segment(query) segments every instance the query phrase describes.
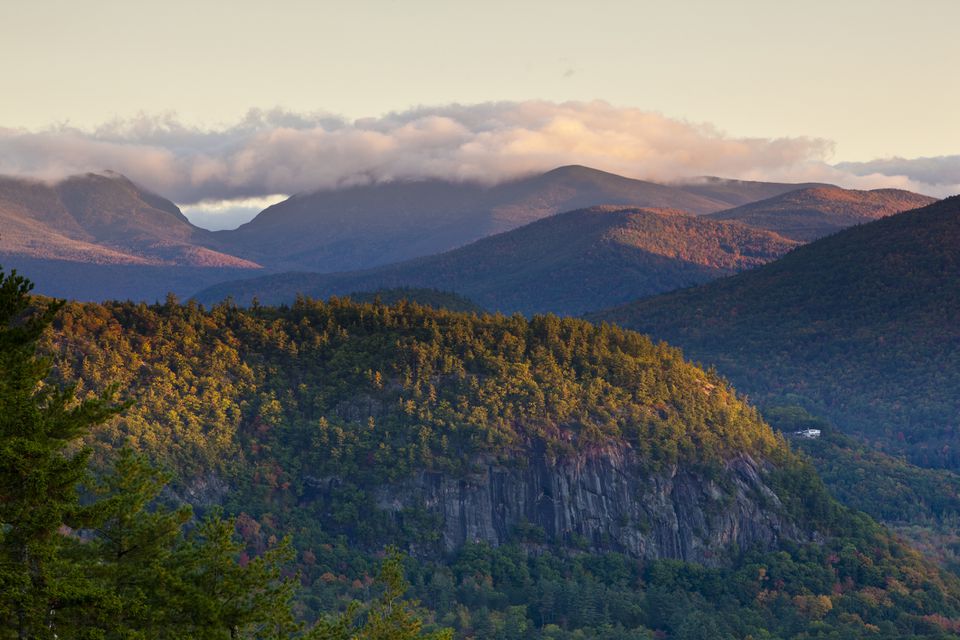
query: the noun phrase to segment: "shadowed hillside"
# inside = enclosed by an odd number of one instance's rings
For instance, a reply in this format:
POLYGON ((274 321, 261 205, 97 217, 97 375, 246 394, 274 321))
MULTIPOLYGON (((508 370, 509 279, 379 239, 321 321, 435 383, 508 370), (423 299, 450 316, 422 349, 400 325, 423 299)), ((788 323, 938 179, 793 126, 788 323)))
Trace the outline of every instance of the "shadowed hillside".
POLYGON ((398 288, 384 289, 351 293, 348 297, 355 302, 380 303, 390 305, 403 301, 450 311, 473 313, 483 313, 484 309, 467 298, 456 294, 435 289, 399 287, 398 288))
POLYGON ((642 300, 593 316, 647 333, 683 347, 690 357, 716 366, 741 389, 762 402, 786 398, 830 419, 845 431, 863 434, 891 452, 902 453, 918 464, 960 468, 960 422, 960 324, 960 197, 953 197, 926 207, 849 229, 795 250, 778 261, 755 270, 691 289, 642 300))

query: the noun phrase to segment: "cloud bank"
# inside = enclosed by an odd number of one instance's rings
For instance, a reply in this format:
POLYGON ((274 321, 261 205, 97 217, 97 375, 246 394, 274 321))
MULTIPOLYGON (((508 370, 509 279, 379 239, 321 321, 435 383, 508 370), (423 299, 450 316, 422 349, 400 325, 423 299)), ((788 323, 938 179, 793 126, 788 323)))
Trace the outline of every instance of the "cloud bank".
POLYGON ((835 165, 837 169, 860 176, 869 175, 902 176, 912 181, 930 186, 952 194, 960 193, 960 154, 950 156, 927 157, 908 159, 898 157, 886 159, 879 159, 866 162, 845 162, 835 165))
POLYGON ((331 115, 304 115, 281 111, 251 111, 242 122, 216 129, 190 127, 172 116, 146 116, 108 123, 92 131, 62 126, 40 131, 0 129, 0 173, 50 178, 111 168, 185 205, 208 200, 260 197, 372 182, 432 178, 494 182, 574 163, 650 179, 665 180, 705 174, 737 175, 789 168, 826 157, 832 147, 828 141, 804 138, 763 139, 730 137, 707 124, 695 124, 636 109, 618 108, 603 102, 577 103, 522 102, 419 108, 380 117, 348 121, 331 115))
POLYGON ((220 205, 206 207, 203 203, 254 199, 373 182, 435 178, 493 183, 569 164, 582 164, 637 178, 668 181, 703 175, 748 179, 819 180, 855 187, 897 186, 943 195, 960 182, 943 182, 935 167, 921 170, 901 164, 832 167, 827 162, 834 147, 829 140, 801 137, 767 139, 729 136, 710 124, 693 123, 638 109, 616 107, 602 101, 558 103, 531 101, 424 107, 351 121, 332 115, 253 110, 240 122, 214 129, 186 125, 176 117, 143 115, 85 130, 64 125, 41 130, 0 128, 0 173, 54 179, 73 174, 110 168, 179 203, 215 215, 220 205))

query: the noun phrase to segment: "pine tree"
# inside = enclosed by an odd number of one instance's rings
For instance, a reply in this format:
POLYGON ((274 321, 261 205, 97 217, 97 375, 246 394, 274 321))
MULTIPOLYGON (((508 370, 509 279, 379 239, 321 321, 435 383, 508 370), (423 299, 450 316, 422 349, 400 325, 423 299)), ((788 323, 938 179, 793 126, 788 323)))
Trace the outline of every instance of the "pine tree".
POLYGON ((82 561, 88 565, 88 574, 95 578, 105 594, 92 611, 85 612, 87 623, 99 620, 107 638, 159 637, 160 630, 175 627, 180 621, 171 599, 176 587, 176 566, 173 553, 181 539, 183 527, 191 517, 192 510, 186 506, 175 509, 165 508, 154 503, 171 477, 153 467, 144 457, 125 449, 120 452, 109 473, 104 474, 91 483, 89 493, 98 500, 89 509, 94 539, 85 547, 82 561))
POLYGON ((181 621, 186 627, 186 636, 200 640, 251 638, 287 638, 296 628, 291 607, 296 585, 294 579, 282 576, 282 567, 292 561, 294 552, 288 538, 254 559, 245 559, 242 545, 235 536, 235 520, 222 518, 216 511, 202 520, 176 554, 175 562, 179 569, 178 584, 174 589, 178 594, 173 606, 182 613, 181 621))
POLYGON ((445 629, 429 633, 422 632, 423 623, 416 611, 417 603, 403 599, 410 586, 404 578, 402 556, 394 549, 390 549, 381 567, 377 581, 383 587, 383 592, 363 615, 361 604, 355 602, 350 605, 345 613, 335 617, 320 620, 308 636, 312 640, 453 640, 452 630, 445 629))
POLYGON ((0 270, 0 615, 5 635, 24 639, 56 636, 59 611, 91 598, 90 588, 81 574, 56 568, 61 547, 72 544, 67 527, 82 527, 84 511, 78 502, 77 485, 85 475, 89 452, 75 442, 89 430, 123 408, 109 399, 112 394, 77 402, 72 387, 62 388, 44 383, 51 367, 50 360, 36 356, 37 342, 63 304, 31 298, 32 283, 13 272, 8 275, 0 270))

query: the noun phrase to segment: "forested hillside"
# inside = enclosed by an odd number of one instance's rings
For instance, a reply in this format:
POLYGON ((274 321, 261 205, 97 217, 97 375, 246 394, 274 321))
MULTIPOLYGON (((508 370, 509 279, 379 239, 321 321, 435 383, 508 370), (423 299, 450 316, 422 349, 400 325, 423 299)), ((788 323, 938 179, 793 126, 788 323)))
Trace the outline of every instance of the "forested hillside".
POLYGON ((863 511, 904 537, 914 546, 940 565, 960 575, 960 474, 950 470, 918 467, 902 458, 883 453, 852 437, 844 435, 825 419, 816 417, 798 406, 773 406, 764 410, 764 416, 771 425, 789 435, 804 429, 819 429, 822 435, 817 438, 793 437, 791 444, 808 456, 831 493, 846 506, 863 511))
MULTIPOLYGON (((670 638, 813 637, 947 637, 960 618, 960 588, 868 519, 844 509, 831 499, 816 476, 719 377, 685 362, 677 351, 621 329, 573 320, 470 315, 414 306, 301 301, 287 309, 183 306, 170 299, 164 306, 70 304, 60 313, 44 347, 54 357, 56 379, 81 379, 81 396, 116 382, 132 405, 91 437, 95 467, 108 465, 122 445, 144 453, 177 473, 168 498, 189 500, 201 513, 220 503, 233 516, 245 555, 254 558, 289 534, 296 551, 301 617, 341 610, 351 598, 366 600, 377 551, 392 542, 414 553, 408 569, 412 592, 462 638, 670 638), (660 488, 674 506, 649 514, 678 513, 680 547, 654 540, 671 525, 634 511, 600 524, 609 535, 551 531, 537 523, 556 521, 558 511, 543 517, 536 494, 527 513, 540 520, 515 520, 501 540, 447 546, 442 533, 452 515, 425 503, 402 503, 402 488, 425 477, 459 479, 461 491, 483 476, 510 483, 534 468, 545 489, 556 478, 590 478, 579 471, 619 457, 627 461, 617 471, 660 488), (706 547, 725 522, 739 523, 741 533, 706 547), (646 546, 618 545, 617 540, 648 541, 646 546)), ((606 503, 620 479, 592 498, 606 503)), ((586 519, 573 523, 590 533, 586 519)))
POLYGON ((960 282, 960 197, 953 197, 932 205, 853 228, 804 246, 772 264, 696 288, 639 301, 595 316, 679 344, 692 359, 715 366, 743 392, 763 404, 801 404, 815 414, 826 416, 843 431, 862 434, 889 452, 903 454, 919 465, 960 469, 960 451, 957 447, 960 377, 960 282))

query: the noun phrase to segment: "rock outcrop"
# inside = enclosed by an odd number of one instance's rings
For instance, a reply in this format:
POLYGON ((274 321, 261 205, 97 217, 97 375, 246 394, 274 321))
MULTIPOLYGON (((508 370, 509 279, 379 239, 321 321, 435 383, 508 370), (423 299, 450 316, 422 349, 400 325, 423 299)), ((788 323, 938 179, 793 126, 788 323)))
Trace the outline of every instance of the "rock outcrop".
POLYGON ((718 565, 731 546, 775 548, 779 540, 798 540, 810 538, 785 515, 779 499, 763 480, 762 464, 745 455, 729 460, 715 479, 695 470, 675 466, 655 472, 645 468, 627 448, 609 448, 572 460, 550 461, 542 453, 533 455, 523 468, 487 464, 470 476, 460 477, 424 471, 408 482, 381 487, 376 494, 380 508, 398 514, 408 508, 421 507, 440 521, 442 546, 449 552, 471 541, 498 545, 527 535, 595 551, 615 551, 646 559, 669 558, 718 565))

